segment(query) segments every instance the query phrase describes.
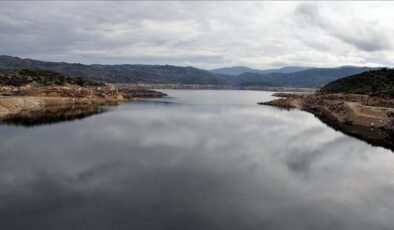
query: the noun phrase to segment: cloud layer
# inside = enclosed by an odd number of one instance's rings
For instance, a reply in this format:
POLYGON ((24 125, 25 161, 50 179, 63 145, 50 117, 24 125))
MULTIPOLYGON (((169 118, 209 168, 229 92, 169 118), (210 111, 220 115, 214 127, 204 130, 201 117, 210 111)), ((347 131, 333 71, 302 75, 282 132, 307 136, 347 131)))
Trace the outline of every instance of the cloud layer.
POLYGON ((310 2, 37 2, 33 2, 0 2, 0 54, 12 55, 46 60, 91 63, 135 63, 189 65, 206 68, 223 66, 246 65, 259 68, 265 68, 289 65, 316 66, 361 65, 382 66, 394 66, 394 45, 390 36, 394 31, 393 19, 394 2, 326 2, 322 3, 310 2))

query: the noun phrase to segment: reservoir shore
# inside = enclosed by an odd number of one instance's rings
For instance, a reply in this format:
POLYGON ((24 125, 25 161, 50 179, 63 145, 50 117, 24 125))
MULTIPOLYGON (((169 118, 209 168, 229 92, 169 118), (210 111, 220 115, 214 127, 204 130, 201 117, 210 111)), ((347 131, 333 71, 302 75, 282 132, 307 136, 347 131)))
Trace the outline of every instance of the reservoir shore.
POLYGON ((56 86, 28 85, 19 87, 13 86, 0 86, 0 121, 6 121, 18 117, 27 117, 47 115, 64 114, 71 111, 76 112, 79 114, 95 110, 100 106, 105 105, 115 105, 120 104, 126 101, 137 100, 140 98, 162 97, 167 95, 157 91, 142 88, 120 87, 110 84, 106 84, 101 86, 87 86, 85 87, 72 85, 56 86))
POLYGON ((394 150, 394 99, 387 97, 378 97, 365 95, 349 94, 335 94, 315 93, 311 94, 293 93, 278 93, 273 95, 281 98, 272 101, 259 103, 260 104, 273 106, 284 109, 299 109, 313 114, 322 121, 334 129, 339 130, 347 134, 358 138, 364 140, 373 145, 382 146, 394 150))

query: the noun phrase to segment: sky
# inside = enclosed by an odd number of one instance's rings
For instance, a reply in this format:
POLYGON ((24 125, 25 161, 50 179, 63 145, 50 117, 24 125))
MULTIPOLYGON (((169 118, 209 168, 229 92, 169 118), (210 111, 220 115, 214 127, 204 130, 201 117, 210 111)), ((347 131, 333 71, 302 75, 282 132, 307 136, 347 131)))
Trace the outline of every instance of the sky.
POLYGON ((213 2, 204 1, 200 2, 189 1, 177 2, 167 1, 99 2, 89 1, 85 2, 77 1, 54 2, 48 1, 6 2, 0 1, 0 54, 50 61, 78 62, 88 64, 167 64, 183 66, 192 66, 207 69, 240 65, 263 69, 293 65, 313 67, 329 67, 347 65, 370 66, 394 66, 394 40, 392 36, 394 32, 394 2, 250 2, 227 2, 223 1, 213 2))

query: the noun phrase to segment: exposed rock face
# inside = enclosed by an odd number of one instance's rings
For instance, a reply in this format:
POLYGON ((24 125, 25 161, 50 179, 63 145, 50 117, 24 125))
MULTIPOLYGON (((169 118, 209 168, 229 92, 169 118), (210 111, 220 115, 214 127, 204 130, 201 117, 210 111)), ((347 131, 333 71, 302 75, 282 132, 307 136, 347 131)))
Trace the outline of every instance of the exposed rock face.
POLYGON ((57 72, 37 69, 21 69, 2 74, 0 74, 0 95, 9 96, 28 96, 51 97, 84 98, 109 101, 121 101, 125 98, 130 99, 138 97, 160 97, 165 96, 165 94, 147 89, 136 88, 125 85, 118 87, 114 85, 85 79, 78 77, 72 77, 63 75, 57 72))
POLYGON ((99 105, 108 104, 118 104, 126 100, 130 100, 140 97, 161 97, 167 95, 156 91, 145 89, 125 87, 119 88, 112 84, 108 84, 84 79, 66 76, 52 71, 23 69, 25 70, 17 70, 4 74, 0 74, 0 120, 5 121, 17 120, 21 118, 27 118, 31 122, 35 119, 40 121, 39 115, 51 116, 54 119, 61 117, 68 119, 72 117, 76 113, 77 117, 90 114, 97 110, 99 105))
POLYGON ((390 98, 375 97, 364 95, 327 94, 312 94, 308 95, 288 94, 285 98, 281 98, 270 102, 259 103, 265 105, 270 105, 282 108, 295 108, 310 112, 330 126, 343 132, 367 141, 372 144, 386 147, 390 149, 394 150, 394 100, 390 98))
MULTIPOLYGON (((59 98, 64 98, 81 99, 90 100, 90 102, 95 104, 112 103, 119 103, 123 101, 123 96, 118 93, 117 89, 106 86, 94 87, 83 87, 71 85, 67 86, 47 86, 27 85, 29 86, 18 87, 6 86, 0 87, 0 95, 4 96, 17 97, 21 97, 22 99, 26 97, 54 98, 56 98, 60 103, 64 101, 59 98)), ((6 100, 6 97, 2 97, 1 101, 2 100, 6 100)))
POLYGON ((22 118, 31 123, 40 120, 40 117, 51 117, 55 120, 60 117, 70 119, 73 113, 77 118, 84 115, 93 114, 93 111, 99 111, 98 106, 106 104, 116 105, 127 100, 143 97, 162 97, 167 95, 160 92, 144 89, 130 89, 124 88, 119 91, 114 85, 94 86, 83 87, 74 85, 58 86, 25 85, 20 87, 10 86, 0 86, 0 121, 9 122, 22 122, 22 118))
POLYGON ((9 96, 5 97, 0 95, 0 119, 9 117, 17 114, 34 112, 39 111, 43 109, 54 108, 70 108, 74 106, 89 105, 96 105, 98 102, 85 98, 71 98, 49 97, 29 97, 9 96))
POLYGON ((120 87, 116 87, 110 84, 107 84, 103 86, 92 86, 84 87, 71 85, 63 86, 47 86, 29 85, 20 87, 10 86, 0 86, 0 95, 7 96, 26 96, 49 97, 57 97, 80 98, 87 98, 108 100, 115 101, 120 101, 143 97, 162 97, 167 95, 157 91, 141 88, 120 87))

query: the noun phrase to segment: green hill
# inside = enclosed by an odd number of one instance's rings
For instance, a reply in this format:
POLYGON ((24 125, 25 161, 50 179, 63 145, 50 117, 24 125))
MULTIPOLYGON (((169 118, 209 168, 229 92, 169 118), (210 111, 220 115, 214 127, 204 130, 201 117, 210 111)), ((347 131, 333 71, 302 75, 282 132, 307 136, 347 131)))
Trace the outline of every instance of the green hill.
POLYGON ((240 75, 244 73, 256 73, 260 74, 279 73, 291 73, 305 70, 310 69, 312 69, 308 67, 292 66, 286 66, 281 68, 275 69, 266 69, 262 70, 258 69, 254 69, 244 66, 236 66, 232 67, 227 67, 214 69, 210 70, 210 72, 227 75, 231 75, 235 76, 240 75))
POLYGON ((26 69, 22 69, 20 70, 16 70, 2 74, 0 74, 0 85, 9 86, 23 86, 28 84, 49 85, 65 85, 70 84, 68 85, 91 86, 100 86, 105 84, 102 83, 77 77, 69 77, 53 71, 42 70, 26 69))
POLYGON ((107 65, 101 65, 95 64, 91 65, 87 65, 75 63, 55 62, 50 62, 27 59, 23 59, 15 57, 0 55, 0 72, 5 72, 16 69, 38 69, 55 71, 63 74, 67 76, 79 76, 87 79, 105 82, 116 83, 143 83, 174 84, 204 84, 223 85, 228 84, 224 81, 217 78, 218 75, 205 70, 198 69, 193 67, 182 67, 167 65, 141 65, 137 64, 107 65))
MULTIPOLYGON (((77 76, 96 81, 115 83, 136 83, 159 84, 194 84, 205 85, 248 86, 267 86, 290 87, 320 87, 329 82, 340 78, 370 70, 372 69, 368 67, 360 67, 348 66, 336 68, 312 68, 303 70, 298 67, 287 67, 275 70, 262 70, 257 73, 246 72, 239 75, 233 74, 222 74, 192 67, 185 67, 166 65, 145 65, 133 64, 111 65, 101 65, 95 64, 91 65, 87 65, 75 63, 55 62, 50 62, 0 55, 0 72, 6 72, 17 69, 36 69, 56 71, 66 76, 77 76)), ((252 69, 243 67, 241 71, 249 71, 252 69)))
POLYGON ((394 97, 394 69, 383 68, 383 69, 376 70, 370 71, 355 75, 339 79, 335 81, 329 83, 320 89, 320 92, 325 93, 337 93, 360 94, 364 94, 382 96, 387 96, 394 97))
POLYGON ((317 68, 309 69, 301 71, 289 73, 270 73, 266 74, 252 73, 245 73, 238 76, 234 78, 228 78, 232 79, 234 84, 241 84, 246 85, 250 83, 257 85, 260 81, 263 85, 267 83, 272 85, 286 87, 320 87, 327 83, 340 78, 364 72, 372 69, 368 67, 360 67, 344 66, 346 67, 334 68, 317 68))

